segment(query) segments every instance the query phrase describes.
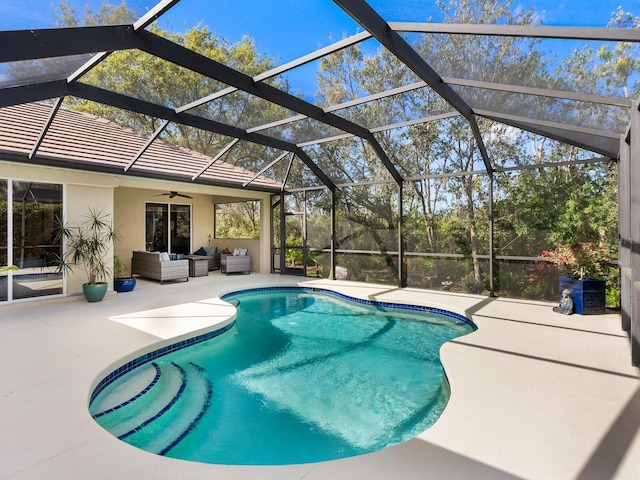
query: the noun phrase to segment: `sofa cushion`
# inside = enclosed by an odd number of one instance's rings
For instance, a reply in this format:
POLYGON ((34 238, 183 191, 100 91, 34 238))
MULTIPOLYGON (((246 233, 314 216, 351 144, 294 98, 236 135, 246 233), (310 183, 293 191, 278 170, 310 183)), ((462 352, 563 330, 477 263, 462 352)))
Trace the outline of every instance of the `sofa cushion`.
POLYGON ((199 255, 203 256, 207 255, 207 253, 204 247, 200 247, 199 249, 194 252, 194 255, 199 255))
POLYGON ((204 249, 206 255, 210 256, 214 256, 215 255, 217 251, 217 247, 215 246, 210 246, 208 247, 201 247, 201 249, 204 249))

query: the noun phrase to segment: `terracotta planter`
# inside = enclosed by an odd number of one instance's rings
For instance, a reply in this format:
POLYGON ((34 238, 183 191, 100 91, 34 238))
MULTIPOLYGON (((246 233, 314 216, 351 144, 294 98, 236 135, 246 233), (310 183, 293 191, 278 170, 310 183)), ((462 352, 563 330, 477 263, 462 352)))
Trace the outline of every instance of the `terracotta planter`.
POLYGON ((581 280, 577 277, 568 277, 560 276, 560 295, 564 289, 570 289, 574 305, 574 313, 585 315, 592 314, 601 314, 605 313, 605 281, 589 278, 585 278, 581 280))

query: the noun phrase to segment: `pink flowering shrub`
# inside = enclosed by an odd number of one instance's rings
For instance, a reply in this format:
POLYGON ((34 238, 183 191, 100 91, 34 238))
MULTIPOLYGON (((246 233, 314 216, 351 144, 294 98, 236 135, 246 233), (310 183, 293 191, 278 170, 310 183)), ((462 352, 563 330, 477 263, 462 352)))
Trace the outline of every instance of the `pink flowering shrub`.
POLYGON ((549 251, 545 250, 541 252, 541 256, 557 266, 562 274, 579 276, 581 279, 586 277, 593 278, 603 277, 606 265, 613 259, 613 248, 606 245, 590 242, 588 243, 579 243, 572 246, 564 244, 558 244, 555 249, 549 251))

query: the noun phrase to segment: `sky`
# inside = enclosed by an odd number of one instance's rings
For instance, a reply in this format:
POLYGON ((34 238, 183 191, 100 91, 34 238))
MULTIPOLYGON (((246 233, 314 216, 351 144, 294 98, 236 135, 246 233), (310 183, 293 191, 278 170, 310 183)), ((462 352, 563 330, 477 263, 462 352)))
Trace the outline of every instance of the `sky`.
MULTIPOLYGON (((310 44, 312 49, 339 39, 345 34, 350 35, 357 33, 359 27, 338 7, 330 0, 181 0, 165 17, 176 31, 196 25, 201 22, 222 36, 234 41, 247 34, 258 40, 258 44, 266 54, 275 55, 286 50, 297 56, 308 52, 310 44)), ((612 12, 620 6, 640 17, 640 0, 514 0, 514 7, 529 8, 534 7, 545 25, 606 26, 612 12)), ((49 0, 0 0, 0 30, 47 28, 52 26, 53 11, 60 2, 49 0)), ((388 21, 424 21, 431 17, 436 23, 442 18, 434 0, 369 0, 370 4, 379 10, 388 21)), ((65 0, 66 4, 75 6, 80 13, 86 4, 96 11, 103 0, 65 0)), ((155 0, 128 0, 127 4, 142 13, 156 4, 155 0)), ((109 0, 113 3, 118 3, 122 0, 109 0)))
MULTIPOLYGON (((233 43, 241 40, 244 35, 254 38, 260 53, 273 58, 280 64, 300 57, 348 36, 358 33, 363 29, 330 0, 182 0, 159 20, 162 28, 170 27, 175 31, 183 31, 199 24, 206 25, 215 33, 233 43)), ((534 7, 544 25, 606 26, 613 11, 620 7, 640 17, 640 0, 514 0, 514 7, 526 9, 534 7)), ((60 1, 42 0, 0 0, 0 30, 47 28, 53 27, 53 13, 60 1)), ((435 0, 369 0, 370 4, 379 10, 388 21, 425 21, 430 18, 435 22, 442 21, 442 15, 437 8, 435 0)), ((287 75, 294 90, 303 91, 313 87, 300 83, 315 66, 310 65, 287 75)), ((82 13, 86 4, 96 11, 103 0, 66 0, 67 4, 75 7, 82 13)), ((156 4, 155 0, 128 0, 127 4, 142 13, 156 4)), ((571 49, 580 45, 563 42, 571 49)), ((305 96, 310 96, 312 92, 304 91, 305 96)), ((116 4, 121 0, 110 0, 116 4)))

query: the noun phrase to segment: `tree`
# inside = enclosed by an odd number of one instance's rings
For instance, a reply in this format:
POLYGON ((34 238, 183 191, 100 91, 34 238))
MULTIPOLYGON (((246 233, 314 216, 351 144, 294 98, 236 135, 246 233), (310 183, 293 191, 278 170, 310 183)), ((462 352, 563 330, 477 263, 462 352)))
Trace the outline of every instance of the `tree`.
POLYGON ((224 203, 216 204, 215 219, 215 224, 216 230, 215 234, 216 238, 260 238, 260 201, 240 201, 242 202, 224 203))
POLYGON ((54 11, 55 24, 59 27, 70 27, 131 24, 140 16, 138 12, 128 6, 124 0, 118 5, 111 4, 106 2, 102 4, 97 12, 92 11, 89 4, 85 5, 83 18, 79 18, 77 11, 75 6, 63 1, 58 4, 59 11, 54 11))
MULTIPOLYGON (((640 46, 629 42, 618 42, 613 47, 608 44, 601 46, 597 52, 597 57, 602 63, 594 73, 603 78, 606 86, 610 93, 614 94, 620 90, 625 98, 635 98, 640 90, 640 81, 637 76, 640 71, 640 46)), ((613 14, 608 26, 620 28, 640 28, 640 17, 634 17, 632 13, 623 11, 621 6, 613 14)))
MULTIPOLYGON (((102 88, 170 107, 178 108, 227 87, 217 81, 140 51, 132 49, 113 53, 82 77, 80 81, 102 88)), ((194 26, 182 34, 153 24, 148 30, 211 59, 254 76, 275 67, 275 60, 258 54, 254 40, 246 37, 234 44, 214 34, 205 26, 194 26)), ((192 109, 194 114, 229 124, 247 128, 283 118, 283 109, 262 99, 241 92, 237 92, 192 109)), ((97 12, 92 12, 89 6, 85 6, 84 17, 80 19, 75 7, 62 3, 56 16, 59 26, 97 25, 116 23, 132 23, 139 15, 124 2, 116 6, 105 2, 97 12)), ((68 107, 97 115, 140 132, 150 134, 157 130, 164 120, 77 98, 71 98, 64 101, 68 107)), ((204 154, 214 156, 233 139, 212 132, 199 130, 182 124, 172 123, 161 133, 164 140, 204 154)), ((256 171, 260 168, 257 164, 266 163, 264 147, 248 143, 240 143, 233 148, 234 164, 256 171)), ((289 85, 282 79, 277 77, 267 82, 287 91, 289 85)), ((276 173, 281 173, 285 167, 281 164, 274 167, 276 173)))
MULTIPOLYGON (((505 37, 434 36, 422 36, 415 47, 432 67, 442 75, 473 79, 492 80, 503 83, 515 82, 523 77, 535 79, 543 76, 544 59, 534 48, 537 41, 505 37)), ((471 172, 485 169, 476 140, 465 118, 457 117, 444 122, 437 140, 445 143, 440 149, 440 155, 445 157, 447 168, 455 172, 468 172, 463 175, 452 177, 447 181, 447 190, 455 199, 465 216, 468 229, 470 252, 473 258, 473 275, 475 282, 482 282, 482 274, 479 260, 480 248, 480 235, 478 227, 478 209, 487 204, 487 182, 471 172)), ((468 23, 535 24, 535 19, 532 10, 513 12, 511 1, 486 1, 464 0, 459 2, 437 3, 445 15, 445 22, 468 23)), ((490 135, 484 135, 484 141, 491 155, 491 161, 499 164, 507 157, 514 153, 503 128, 501 132, 490 121, 479 122, 490 135)), ((513 100, 508 96, 478 89, 464 89, 462 97, 474 108, 495 108, 499 104, 502 111, 508 111, 513 100)), ((420 144, 418 139, 411 138, 411 143, 420 144)))

